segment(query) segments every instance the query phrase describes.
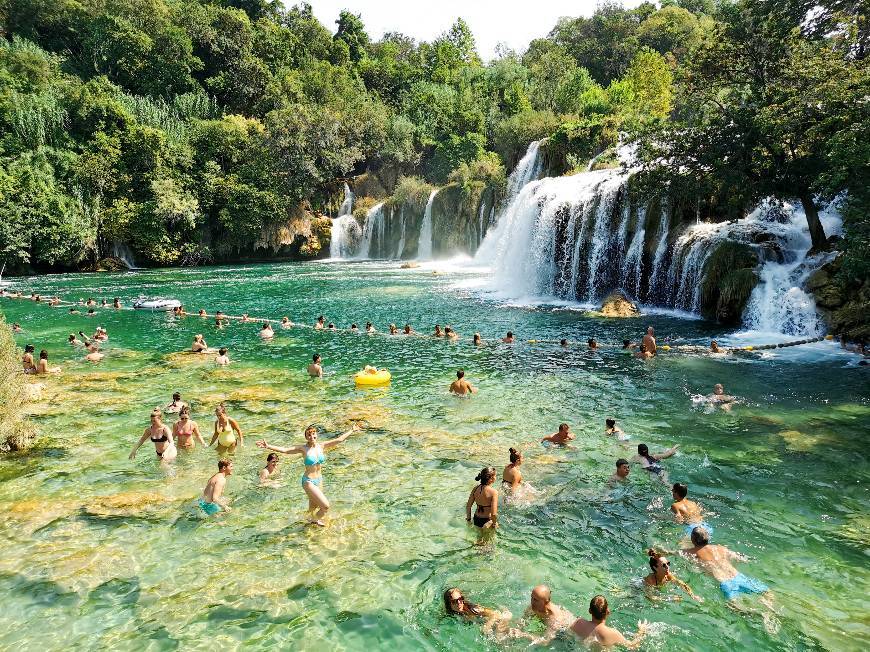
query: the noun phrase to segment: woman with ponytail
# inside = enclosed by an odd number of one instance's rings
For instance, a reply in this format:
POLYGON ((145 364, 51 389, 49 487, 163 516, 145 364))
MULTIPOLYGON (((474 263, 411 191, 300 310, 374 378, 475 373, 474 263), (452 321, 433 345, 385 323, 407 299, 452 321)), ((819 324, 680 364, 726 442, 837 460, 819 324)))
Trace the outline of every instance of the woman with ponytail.
POLYGON ((519 468, 522 463, 523 459, 522 453, 513 448, 509 448, 510 462, 504 469, 502 482, 505 486, 506 490, 514 491, 522 484, 523 480, 522 475, 519 468))
POLYGON ((649 549, 647 553, 649 557, 649 564, 652 572, 644 578, 644 585, 648 587, 664 587, 668 582, 672 582, 681 588, 692 598, 702 603, 703 599, 696 595, 687 584, 671 573, 669 560, 663 555, 653 549, 649 549))
POLYGON ((473 522, 476 527, 483 529, 497 529, 498 491, 490 485, 494 483, 496 476, 496 470, 491 467, 485 467, 475 478, 479 483, 470 493, 466 507, 466 521, 473 522), (472 520, 472 507, 476 503, 476 509, 472 520))

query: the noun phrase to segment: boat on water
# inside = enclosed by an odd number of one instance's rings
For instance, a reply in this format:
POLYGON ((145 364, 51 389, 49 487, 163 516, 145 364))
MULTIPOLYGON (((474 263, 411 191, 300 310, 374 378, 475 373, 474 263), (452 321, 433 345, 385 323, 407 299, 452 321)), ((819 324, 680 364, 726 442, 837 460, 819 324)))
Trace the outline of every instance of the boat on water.
POLYGON ((133 301, 133 309, 160 311, 169 311, 182 306, 181 302, 175 299, 169 299, 157 297, 147 298, 149 297, 140 297, 133 301))

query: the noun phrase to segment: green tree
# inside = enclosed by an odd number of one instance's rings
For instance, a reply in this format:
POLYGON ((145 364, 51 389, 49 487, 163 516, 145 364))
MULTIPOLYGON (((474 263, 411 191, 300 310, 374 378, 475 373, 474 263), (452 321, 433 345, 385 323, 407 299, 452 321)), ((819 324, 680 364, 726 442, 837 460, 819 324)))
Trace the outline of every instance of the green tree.
POLYGON ((337 32, 334 36, 334 40, 340 40, 347 44, 351 62, 359 63, 366 54, 366 48, 369 43, 369 37, 366 31, 360 15, 344 10, 340 13, 339 18, 336 22, 338 26, 337 32))

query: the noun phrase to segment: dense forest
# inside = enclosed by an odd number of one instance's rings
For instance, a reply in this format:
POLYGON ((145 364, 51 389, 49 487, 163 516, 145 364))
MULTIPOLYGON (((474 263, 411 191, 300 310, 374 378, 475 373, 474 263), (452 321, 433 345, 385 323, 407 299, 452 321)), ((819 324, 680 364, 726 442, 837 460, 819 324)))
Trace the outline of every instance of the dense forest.
MULTIPOLYGON (((419 43, 397 32, 373 42, 359 16, 343 11, 333 30, 319 23, 306 3, 288 8, 274 0, 0 0, 0 258, 11 270, 90 268, 120 242, 131 247, 139 261, 153 265, 192 265, 225 260, 257 243, 264 229, 301 214, 327 212, 346 178, 376 169, 430 183, 499 184, 532 140, 545 138, 563 173, 585 168, 592 157, 607 166, 615 144, 635 141, 647 184, 709 197, 725 215, 735 216, 763 196, 798 198, 804 204, 815 246, 845 248, 843 273, 854 279, 866 278, 870 261, 870 86, 867 67, 870 34, 866 4, 848 0, 671 0, 630 9, 604 1, 591 17, 564 18, 521 53, 503 49, 492 62, 481 62, 471 31, 461 18, 432 43, 419 43), (844 196, 845 241, 829 244, 816 215, 817 203, 844 196)), ((316 232, 302 245, 300 256, 324 254, 316 232)), ((328 229, 329 220, 314 220, 315 229, 328 229)))

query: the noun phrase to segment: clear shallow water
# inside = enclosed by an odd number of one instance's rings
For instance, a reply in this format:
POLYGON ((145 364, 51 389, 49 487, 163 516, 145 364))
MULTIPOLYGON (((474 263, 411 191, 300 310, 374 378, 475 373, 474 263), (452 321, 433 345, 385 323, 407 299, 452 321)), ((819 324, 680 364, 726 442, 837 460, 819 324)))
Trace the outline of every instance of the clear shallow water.
POLYGON ((188 309, 281 317, 311 325, 320 313, 341 327, 370 320, 383 332, 390 321, 424 330, 450 322, 466 339, 459 342, 279 329, 270 344, 257 337, 258 324, 235 324, 216 332, 210 320, 130 311, 103 311, 93 319, 25 301, 0 300, 0 310, 26 329, 17 342, 46 348, 65 373, 49 380, 35 417, 44 437, 28 454, 0 458, 0 530, 7 546, 0 568, 4 605, 0 618, 0 646, 53 649, 106 646, 153 649, 286 646, 337 649, 522 649, 486 641, 474 626, 443 617, 440 592, 456 584, 478 603, 522 613, 533 584, 550 583, 556 601, 580 615, 594 593, 606 593, 614 613, 610 624, 632 632, 639 618, 657 623, 645 650, 866 649, 868 645, 868 469, 865 449, 870 416, 870 375, 827 343, 751 357, 669 354, 644 364, 607 347, 598 352, 523 342, 527 339, 619 342, 651 325, 674 346, 706 343, 711 337, 748 345, 753 333, 728 333, 703 321, 654 314, 637 320, 600 320, 569 305, 506 306, 479 297, 471 276, 444 265, 444 275, 379 263, 317 263, 134 272, 116 275, 64 275, 27 279, 16 287, 65 297, 162 295, 180 298, 188 309), (780 633, 769 635, 761 618, 728 609, 714 581, 677 556, 673 568, 706 602, 650 602, 630 584, 647 572, 645 549, 654 544, 676 549, 682 532, 668 517, 669 491, 633 470, 630 485, 609 495, 602 487, 616 458, 634 451, 603 436, 603 419, 614 414, 632 439, 658 450, 680 442, 681 454, 666 461, 672 479, 684 481, 709 513, 716 540, 750 556, 740 570, 769 584, 776 596, 780 633), (213 405, 224 399, 247 435, 227 491, 236 509, 223 521, 201 519, 193 505, 218 459, 213 449, 182 453, 170 476, 158 467, 148 444, 133 463, 126 458, 155 405, 166 405, 173 390, 182 391, 204 433, 211 430, 213 405), (360 417, 369 427, 329 454, 324 473, 333 519, 325 530, 304 527, 299 459, 282 460, 284 487, 259 489, 255 479, 266 455, 252 444, 262 436, 279 445, 301 442, 301 428, 313 422, 337 433, 360 417), (464 522, 463 504, 481 466, 507 464, 507 449, 520 443, 525 453, 524 477, 542 493, 529 505, 501 507, 502 525, 492 546, 481 549, 464 522), (88 366, 64 344, 69 332, 90 331, 105 324, 111 337, 103 364, 88 366), (746 401, 731 413, 708 413, 692 405, 691 395, 708 392, 716 381, 746 401), (356 391, 350 375, 365 364, 390 367, 395 379, 388 390, 356 391), (216 370, 209 356, 178 355, 200 331, 211 346, 229 345, 232 366, 216 370), (553 431, 561 420, 570 423, 578 439, 568 450, 547 450, 532 442, 553 431), (481 392, 471 400, 452 399, 445 391, 457 367, 464 367, 481 392), (469 339, 475 329, 492 341, 510 328, 523 343, 472 348, 469 339), (313 351, 323 354, 327 378, 312 382, 303 373, 313 351))

